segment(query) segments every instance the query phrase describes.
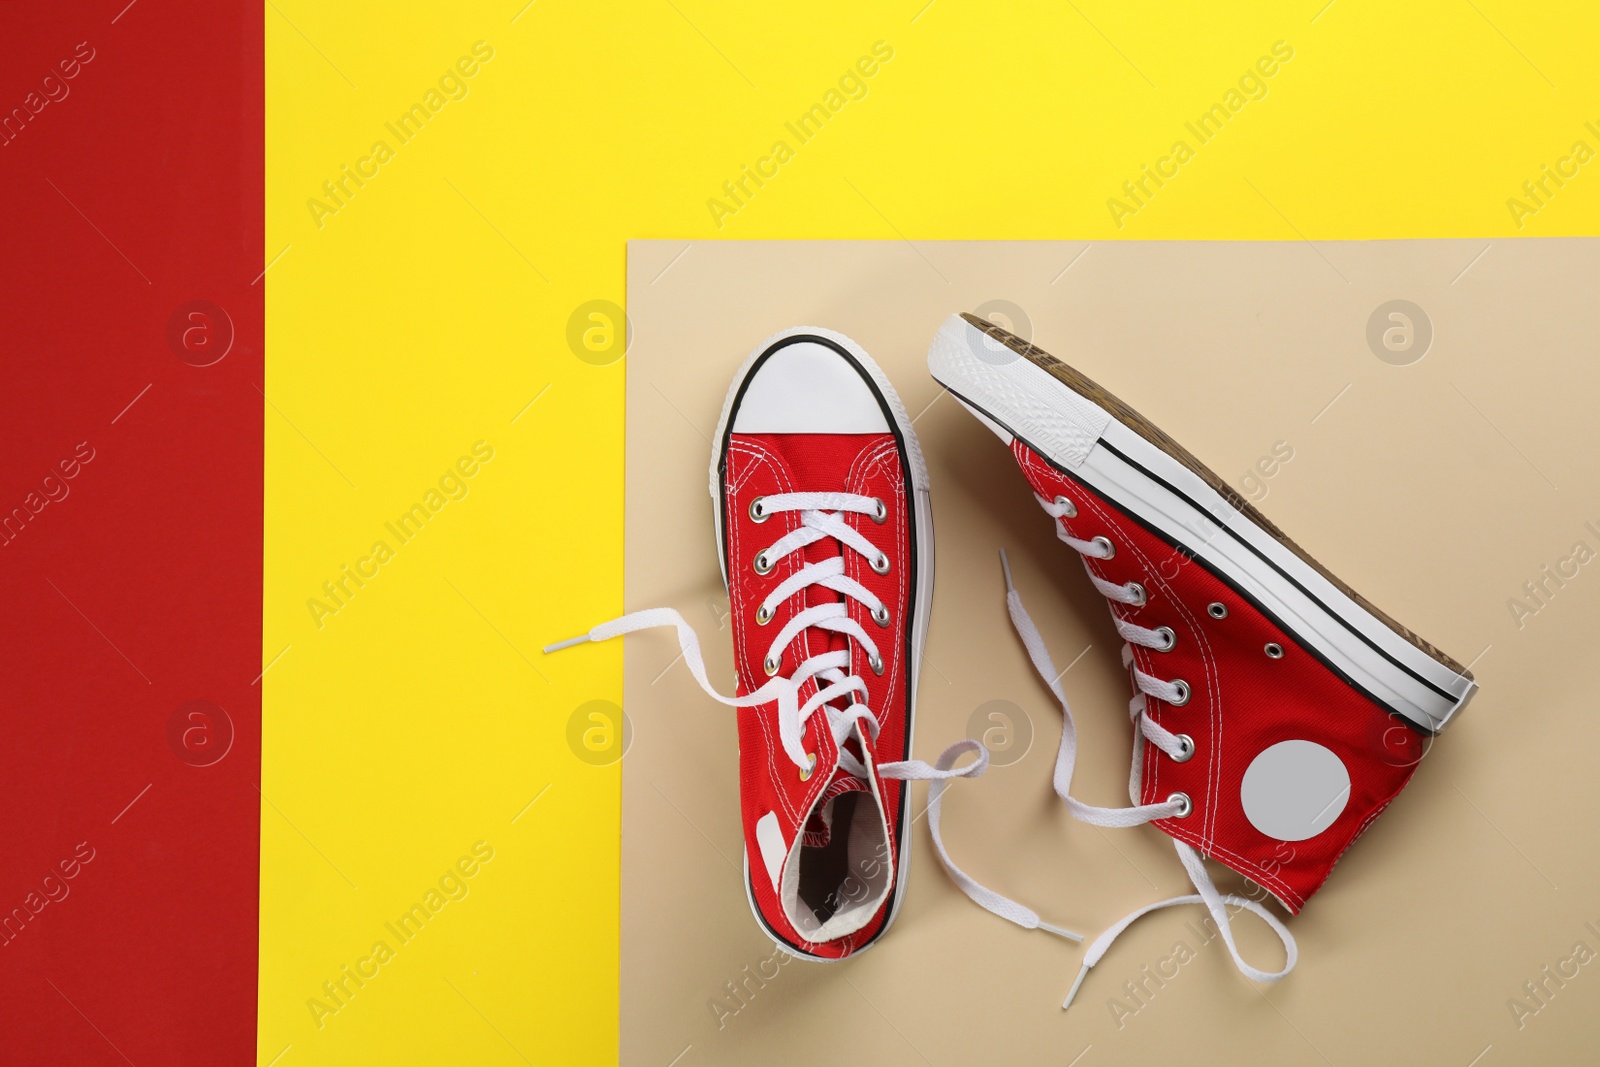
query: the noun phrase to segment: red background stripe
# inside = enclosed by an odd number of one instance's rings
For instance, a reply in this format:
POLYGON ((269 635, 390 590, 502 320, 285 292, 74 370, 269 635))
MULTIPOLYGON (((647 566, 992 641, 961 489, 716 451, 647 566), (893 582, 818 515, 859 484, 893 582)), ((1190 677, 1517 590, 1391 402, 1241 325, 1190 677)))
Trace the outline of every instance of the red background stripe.
POLYGON ((0 4, 0 194, 4 239, 0 296, 0 846, 0 1062, 85 1064, 238 1064, 254 1059, 257 956, 262 473, 263 159, 262 14, 255 4, 113 0, 88 4, 0 4), (190 301, 210 301, 198 320, 180 315, 186 334, 168 323, 190 301))

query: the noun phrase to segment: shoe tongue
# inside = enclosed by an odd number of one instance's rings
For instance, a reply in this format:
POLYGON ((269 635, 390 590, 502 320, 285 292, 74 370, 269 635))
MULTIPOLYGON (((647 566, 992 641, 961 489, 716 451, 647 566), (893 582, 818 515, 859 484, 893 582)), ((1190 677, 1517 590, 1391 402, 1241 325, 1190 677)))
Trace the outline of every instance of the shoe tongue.
MULTIPOLYGON (((845 482, 851 464, 840 467, 840 448, 837 434, 794 434, 785 443, 784 453, 802 493, 846 493, 845 482)), ((850 648, 850 638, 833 630, 812 630, 810 637, 814 653, 835 653, 850 648)), ((803 549, 806 563, 823 563, 839 556, 844 547, 830 537, 822 537, 821 541, 813 541, 803 549)), ((812 585, 805 592, 805 608, 846 600, 844 595, 822 585, 812 585)))
MULTIPOLYGON (((824 538, 804 548, 806 564, 822 563, 840 554, 841 545, 832 538, 824 538)), ((812 647, 817 649, 819 637, 824 643, 820 650, 829 652, 849 650, 849 640, 846 635, 830 630, 813 629, 812 647)), ((806 607, 840 602, 845 600, 843 595, 821 585, 812 585, 806 591, 806 607)))
MULTIPOLYGON (((782 456, 791 476, 793 492, 847 492, 856 460, 872 442, 883 435, 789 433, 749 435, 751 440, 782 456)), ((850 650, 851 640, 839 632, 812 627, 804 638, 808 646, 802 656, 850 650)), ((805 565, 818 564, 851 553, 832 537, 824 537, 802 549, 800 555, 805 565)), ((845 596, 821 585, 811 585, 804 591, 804 607, 812 607, 850 601, 845 596)), ((801 692, 801 700, 831 683, 819 676, 809 681, 801 692)), ((863 694, 855 693, 831 702, 838 710, 847 707, 863 694)), ((846 558, 847 571, 853 562, 846 558)), ((864 656, 857 660, 864 667, 864 656)), ((847 515, 843 521, 853 522, 847 515)))
MULTIPOLYGON (((868 441, 879 435, 793 433, 777 435, 751 435, 753 439, 782 454, 794 480, 794 491, 815 492, 850 492, 847 482, 854 467, 854 462, 868 441)), ((813 653, 848 650, 850 642, 846 636, 835 632, 813 629, 809 636, 813 653)), ((810 564, 821 563, 840 555, 842 547, 834 538, 823 538, 803 549, 804 562, 810 564)), ((841 602, 845 597, 819 584, 805 590, 805 607, 841 602)))

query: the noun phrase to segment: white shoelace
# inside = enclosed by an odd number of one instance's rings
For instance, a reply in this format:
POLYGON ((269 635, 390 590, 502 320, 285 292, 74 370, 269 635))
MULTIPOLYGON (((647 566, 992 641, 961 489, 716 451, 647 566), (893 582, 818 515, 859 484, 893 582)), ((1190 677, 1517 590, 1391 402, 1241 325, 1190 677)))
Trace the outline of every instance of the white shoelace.
MULTIPOLYGON (((1122 662, 1131 672, 1138 692, 1128 704, 1135 731, 1129 781, 1130 808, 1105 808, 1084 804, 1069 794, 1077 747, 1075 724, 1056 669, 1043 640, 1014 587, 1008 561, 1002 551, 1009 615, 1034 665, 1062 707, 1062 737, 1053 778, 1054 788, 1075 818, 1100 827, 1128 827, 1163 818, 1181 817, 1193 809, 1189 798, 1179 792, 1156 804, 1139 805, 1144 740, 1179 762, 1193 757, 1193 743, 1187 736, 1172 733, 1146 715, 1148 696, 1176 705, 1186 704, 1191 694, 1186 683, 1160 679, 1134 666, 1133 645, 1164 651, 1171 648, 1175 637, 1168 628, 1144 628, 1110 613, 1123 641, 1122 662)), ((1260 903, 1243 896, 1219 893, 1200 855, 1185 842, 1173 840, 1177 853, 1198 893, 1158 901, 1130 913, 1102 933, 1087 949, 1079 974, 1062 1006, 1069 1007, 1091 968, 1101 960, 1114 940, 1140 917, 1154 911, 1178 905, 1204 904, 1211 914, 1238 970, 1259 983, 1277 981, 1291 972, 1297 961, 1297 944, 1285 925, 1260 903), (1249 964, 1239 955, 1227 906, 1250 911, 1264 920, 1283 943, 1286 959, 1282 970, 1266 972, 1249 964)), ((1136 606, 1146 602, 1146 590, 1137 583, 1117 584, 1101 579, 1090 567, 1087 560, 1109 558, 1115 549, 1103 536, 1086 541, 1070 536, 1059 519, 1076 516, 1076 508, 1063 496, 1053 500, 1034 494, 1041 507, 1053 518, 1058 538, 1081 554, 1093 585, 1111 601, 1136 606)))
MULTIPOLYGON (((869 771, 843 745, 853 729, 861 726, 875 740, 881 726, 875 714, 855 697, 842 710, 834 703, 851 694, 868 692, 866 682, 852 670, 852 652, 846 648, 808 657, 788 676, 778 675, 785 649, 810 627, 846 635, 858 644, 876 674, 885 669, 879 648, 863 627, 850 617, 847 602, 843 600, 804 607, 777 631, 764 655, 763 667, 773 678, 746 696, 727 696, 717 691, 708 680, 696 633, 676 610, 665 608, 641 610, 592 628, 587 634, 545 647, 546 654, 587 641, 602 641, 644 629, 673 626, 687 667, 707 696, 738 709, 776 702, 781 744, 790 760, 807 775, 814 769, 815 757, 805 752, 803 740, 807 722, 823 708, 843 766, 850 773, 865 776, 869 771), (806 681, 817 678, 817 690, 802 706, 797 696, 806 681)), ((801 524, 758 553, 753 562, 759 572, 768 574, 783 557, 828 537, 840 543, 841 555, 805 565, 774 588, 757 608, 758 623, 771 619, 781 603, 814 585, 830 589, 865 606, 881 627, 890 624, 888 606, 862 584, 845 574, 845 551, 854 552, 865 558, 876 573, 888 573, 890 558, 844 519, 845 513, 865 514, 881 522, 886 508, 880 499, 847 493, 790 493, 763 496, 752 503, 752 517, 761 523, 779 512, 800 512, 801 524)), ((933 767, 919 759, 879 763, 877 769, 882 778, 933 781, 938 789, 948 778, 980 776, 988 765, 988 752, 975 742, 963 741, 947 749, 933 767), (957 770, 952 764, 965 752, 977 750, 980 758, 957 770)))
MULTIPOLYGON (((696 633, 675 609, 661 608, 633 612, 592 628, 587 634, 546 646, 546 654, 588 641, 598 642, 649 628, 673 626, 688 669, 707 696, 736 709, 776 702, 781 743, 790 760, 809 775, 815 759, 803 750, 804 726, 820 707, 825 711, 844 768, 854 774, 869 773, 842 745, 859 725, 875 739, 880 724, 869 708, 857 700, 840 710, 832 702, 868 688, 859 674, 849 673, 851 652, 839 650, 808 657, 788 676, 776 674, 788 645, 810 627, 844 634, 858 642, 876 672, 883 668, 878 648, 842 600, 803 608, 773 638, 763 662, 772 679, 745 697, 720 694, 708 680, 696 633), (798 691, 811 678, 817 678, 817 692, 801 706, 798 691)), ((1187 702, 1187 686, 1151 676, 1132 666, 1132 645, 1161 649, 1170 648, 1171 632, 1141 627, 1111 615, 1125 642, 1122 657, 1140 691, 1130 702, 1130 718, 1136 727, 1130 776, 1130 808, 1106 808, 1086 804, 1069 795, 1077 748, 1075 724, 1048 650, 1014 587, 1003 551, 1009 615, 1035 666, 1063 708, 1063 730, 1052 783, 1074 817, 1100 827, 1129 827, 1187 812, 1190 801, 1179 793, 1157 804, 1137 805, 1144 738, 1175 759, 1188 759, 1193 747, 1145 715, 1146 694, 1168 702, 1187 702)), ((801 525, 755 556, 757 568, 765 574, 785 556, 829 536, 841 544, 841 556, 806 565, 778 585, 758 607, 758 618, 771 618, 780 603, 816 584, 864 604, 881 625, 887 625, 887 607, 872 592, 844 573, 844 550, 858 552, 881 574, 889 564, 888 557, 841 517, 846 513, 882 515, 882 501, 843 492, 767 495, 756 503, 758 522, 780 511, 801 511, 801 525)), ((1258 902, 1237 895, 1219 893, 1194 848, 1174 840, 1178 855, 1198 892, 1145 905, 1106 929, 1087 949, 1079 974, 1062 1006, 1069 1007, 1087 975, 1117 937, 1142 915, 1172 906, 1202 904, 1208 908, 1239 971, 1256 981, 1280 980, 1296 966, 1297 947, 1287 927, 1258 902), (1248 910, 1262 918, 1284 943, 1287 963, 1279 972, 1264 972, 1246 963, 1238 953, 1227 906, 1248 910)), ((989 767, 989 754, 982 744, 969 738, 950 745, 932 766, 918 759, 877 764, 878 774, 887 779, 930 781, 927 804, 930 832, 938 857, 956 886, 979 906, 1026 929, 1039 929, 1081 943, 1083 935, 1043 921, 1035 911, 978 883, 954 863, 943 841, 940 822, 943 793, 952 778, 980 776, 989 767), (967 752, 977 752, 975 761, 957 769, 954 762, 967 752)), ((1114 602, 1137 605, 1146 599, 1142 586, 1109 583, 1089 571, 1094 587, 1114 602)), ((1115 550, 1101 537, 1087 542, 1068 536, 1058 521, 1057 537, 1090 559, 1107 557, 1115 550)), ((1077 513, 1068 501, 1037 498, 1054 519, 1077 513)))
MULTIPOLYGON (((1174 841, 1178 855, 1198 892, 1142 906, 1105 930, 1087 949, 1080 971, 1061 1007, 1069 1008, 1090 969, 1102 959, 1116 938, 1141 916, 1171 906, 1203 904, 1208 908, 1238 969, 1256 981, 1277 981, 1296 966, 1297 947, 1287 927, 1259 903, 1242 896, 1219 893, 1197 852, 1184 842, 1174 841), (1238 952, 1226 906, 1248 910, 1262 918, 1282 940, 1286 953, 1286 965, 1279 972, 1264 972, 1246 963, 1238 952)), ((1170 684, 1140 673, 1141 692, 1129 703, 1136 730, 1129 796, 1135 807, 1108 808, 1085 804, 1069 793, 1077 752, 1076 726, 1053 662, 1036 627, 1013 586, 1008 561, 1002 551, 1009 614, 1033 664, 1061 705, 1064 724, 1053 777, 1054 788, 1075 818, 1092 825, 1115 828, 1136 826, 1153 820, 1175 816, 1189 807, 1187 798, 1172 798, 1156 804, 1137 804, 1142 764, 1142 737, 1161 747, 1161 739, 1175 736, 1144 716, 1144 693, 1170 684)), ((976 882, 953 862, 943 842, 940 825, 940 805, 945 782, 931 784, 928 801, 929 828, 937 851, 952 880, 970 899, 991 912, 1028 929, 1038 928, 1075 941, 1083 941, 1083 936, 1042 921, 1035 911, 976 882)), ((1123 623, 1119 628, 1129 642, 1162 641, 1153 631, 1123 623)), ((983 748, 976 740, 954 744, 940 760, 941 767, 963 747, 983 748)), ((1130 661, 1131 652, 1125 645, 1124 664, 1130 661)), ((1122 592, 1123 588, 1096 580, 1122 592)))

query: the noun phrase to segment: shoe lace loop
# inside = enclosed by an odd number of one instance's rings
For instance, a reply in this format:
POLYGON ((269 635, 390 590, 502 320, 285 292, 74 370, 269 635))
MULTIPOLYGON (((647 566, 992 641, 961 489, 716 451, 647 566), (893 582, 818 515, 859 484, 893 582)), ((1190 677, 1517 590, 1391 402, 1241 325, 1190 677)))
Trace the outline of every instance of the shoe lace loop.
MULTIPOLYGON (((1148 716, 1150 697, 1178 707, 1188 702, 1190 695, 1186 682, 1158 678, 1135 666, 1134 646, 1167 652, 1175 640, 1170 630, 1140 626, 1110 611, 1123 644, 1121 657, 1137 690, 1128 707, 1135 730, 1129 782, 1130 808, 1105 808, 1084 804, 1069 794, 1078 743, 1072 713, 1048 650, 1014 587, 1008 561, 1002 551, 1009 614, 1032 662, 1062 707, 1063 728, 1053 784, 1074 817, 1094 825, 1110 827, 1132 826, 1157 819, 1185 817, 1192 808, 1189 798, 1178 793, 1156 804, 1139 805, 1145 740, 1170 757, 1184 761, 1193 754, 1192 743, 1165 728, 1148 716)), ((1297 944, 1286 926, 1257 900, 1218 891, 1198 851, 1183 841, 1173 840, 1177 854, 1197 892, 1160 901, 1135 910, 1103 932, 1087 950, 1079 973, 1062 1006, 1069 1007, 1089 970, 1103 957, 1117 937, 1141 916, 1172 906, 1203 904, 1211 914, 1238 970, 1257 982, 1277 981, 1291 972, 1297 963, 1297 944), (1284 945, 1285 963, 1279 971, 1265 971, 1248 964, 1238 952, 1228 908, 1250 911, 1265 921, 1284 945)), ((1146 603, 1147 591, 1137 583, 1114 584, 1095 574, 1088 560, 1110 558, 1116 550, 1108 538, 1078 539, 1068 533, 1063 519, 1076 516, 1077 508, 1063 496, 1053 500, 1035 493, 1036 501, 1052 517, 1058 538, 1079 552, 1095 588, 1113 602, 1136 607, 1146 603)))
MULTIPOLYGON (((1154 820, 1186 816, 1193 809, 1189 798, 1179 793, 1155 804, 1139 804, 1145 740, 1176 760, 1192 756, 1192 744, 1148 717, 1149 697, 1180 705, 1188 701, 1187 684, 1151 676, 1134 665, 1133 646, 1165 651, 1173 647, 1171 631, 1142 627, 1111 613, 1123 640, 1122 663, 1131 673, 1137 691, 1129 703, 1129 716, 1135 730, 1129 780, 1130 807, 1110 808, 1086 804, 1070 794, 1077 753, 1077 734, 1071 709, 1048 649, 1015 588, 1007 555, 1001 550, 1008 613, 1034 667, 1061 706, 1062 730, 1052 784, 1074 818, 1092 825, 1113 828, 1137 826, 1154 820)), ((1173 840, 1177 854, 1197 892, 1158 901, 1135 910, 1104 931, 1086 950, 1079 973, 1061 1007, 1069 1008, 1090 969, 1101 960, 1117 937, 1139 918, 1154 911, 1181 905, 1204 905, 1210 913, 1238 970, 1255 981, 1272 982, 1287 976, 1297 964, 1297 944, 1286 926, 1257 900, 1218 891, 1199 853, 1185 842, 1173 840), (1279 971, 1264 971, 1247 963, 1237 950, 1229 909, 1248 911, 1260 917, 1279 938, 1285 949, 1285 964, 1279 971)), ((953 881, 976 904, 1025 928, 1039 928, 1079 942, 1082 936, 1041 921, 1036 912, 976 882, 952 861, 941 837, 940 802, 946 782, 939 781, 930 786, 928 806, 929 827, 939 857, 953 881)), ((1104 580, 1089 570, 1094 586, 1110 600, 1127 605, 1143 605, 1147 592, 1135 582, 1121 585, 1104 580)), ((1056 535, 1088 560, 1109 558, 1116 550, 1105 537, 1086 540, 1071 537, 1058 520, 1056 535)), ((1076 515, 1076 509, 1064 497, 1053 500, 1035 494, 1039 503, 1055 520, 1076 515)), ((952 746, 947 755, 968 746, 983 747, 973 740, 952 746)))

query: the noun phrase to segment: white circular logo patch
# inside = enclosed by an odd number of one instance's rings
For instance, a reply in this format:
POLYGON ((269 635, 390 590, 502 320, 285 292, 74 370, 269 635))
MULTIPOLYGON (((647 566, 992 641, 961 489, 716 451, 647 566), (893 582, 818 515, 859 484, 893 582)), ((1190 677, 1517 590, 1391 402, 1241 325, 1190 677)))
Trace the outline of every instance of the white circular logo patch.
POLYGON ((1344 764, 1329 748, 1304 740, 1289 740, 1268 747, 1254 759, 1244 775, 1240 789, 1241 804, 1250 823, 1263 834, 1282 841, 1307 841, 1330 826, 1342 812, 1350 796, 1350 777, 1344 764))

